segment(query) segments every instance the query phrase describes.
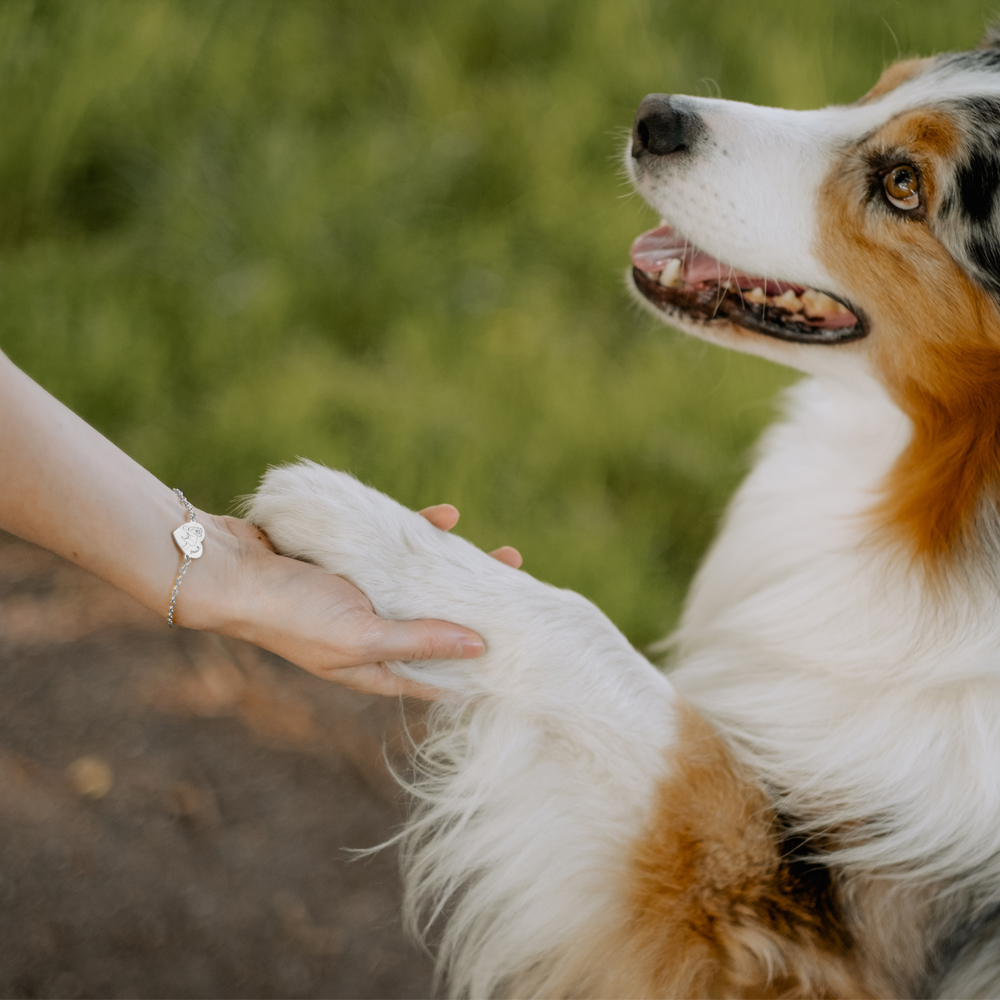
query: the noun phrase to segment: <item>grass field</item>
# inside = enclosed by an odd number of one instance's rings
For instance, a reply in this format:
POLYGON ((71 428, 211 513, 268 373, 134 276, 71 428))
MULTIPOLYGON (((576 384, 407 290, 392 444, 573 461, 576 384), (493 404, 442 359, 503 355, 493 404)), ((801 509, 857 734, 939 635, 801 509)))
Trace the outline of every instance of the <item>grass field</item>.
POLYGON ((220 510, 251 488, 266 465, 302 455, 345 468, 414 507, 448 499, 465 512, 460 530, 480 545, 516 544, 533 574, 594 598, 638 644, 654 639, 674 622, 688 580, 789 373, 686 340, 635 311, 621 282, 631 238, 656 221, 623 184, 618 161, 636 103, 648 91, 683 92, 799 107, 854 100, 898 54, 972 46, 992 12, 983 2, 730 0, 686 4, 648 0, 313 0, 4 2, 0 10, 0 348, 151 470, 205 508, 220 510))

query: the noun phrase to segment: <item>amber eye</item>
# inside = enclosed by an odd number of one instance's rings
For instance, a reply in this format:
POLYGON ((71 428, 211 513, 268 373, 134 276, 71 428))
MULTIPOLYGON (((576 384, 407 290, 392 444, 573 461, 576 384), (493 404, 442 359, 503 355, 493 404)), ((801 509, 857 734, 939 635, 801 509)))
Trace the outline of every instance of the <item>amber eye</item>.
POLYGON ((900 209, 909 211, 919 207, 920 201, 918 176, 915 169, 908 165, 901 165, 893 168, 884 176, 883 183, 886 195, 890 203, 900 209))

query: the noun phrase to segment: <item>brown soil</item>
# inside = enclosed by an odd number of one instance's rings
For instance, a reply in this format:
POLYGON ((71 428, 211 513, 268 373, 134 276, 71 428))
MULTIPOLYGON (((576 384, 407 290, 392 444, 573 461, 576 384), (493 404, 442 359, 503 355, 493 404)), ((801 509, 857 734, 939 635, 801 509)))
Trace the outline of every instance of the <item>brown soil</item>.
POLYGON ((419 997, 430 995, 430 963, 403 935, 398 917, 400 893, 393 850, 357 860, 346 849, 371 847, 389 837, 402 817, 401 799, 383 761, 383 743, 399 757, 400 713, 398 702, 359 695, 313 677, 255 648, 202 633, 166 629, 165 622, 85 572, 35 547, 0 534, 0 996, 15 997, 419 997))

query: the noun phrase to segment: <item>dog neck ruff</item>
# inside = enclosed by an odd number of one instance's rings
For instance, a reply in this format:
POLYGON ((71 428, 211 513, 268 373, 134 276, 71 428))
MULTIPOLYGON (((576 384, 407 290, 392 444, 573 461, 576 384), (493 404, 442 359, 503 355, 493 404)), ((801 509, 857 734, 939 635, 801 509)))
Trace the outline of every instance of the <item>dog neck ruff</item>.
POLYGON ((204 551, 203 545, 206 533, 204 526, 197 522, 197 512, 188 501, 180 489, 174 488, 173 492, 178 496, 180 503, 188 510, 189 520, 172 532, 172 537, 184 556, 171 593, 167 617, 168 627, 173 628, 175 624, 174 620, 176 599, 184 574, 192 561, 201 557, 204 551))

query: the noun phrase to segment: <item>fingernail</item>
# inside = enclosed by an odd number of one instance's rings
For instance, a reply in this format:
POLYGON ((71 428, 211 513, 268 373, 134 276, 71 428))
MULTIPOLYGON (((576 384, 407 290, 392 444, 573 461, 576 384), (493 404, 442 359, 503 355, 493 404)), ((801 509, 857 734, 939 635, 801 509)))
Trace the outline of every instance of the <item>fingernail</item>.
POLYGON ((482 655, 485 651, 485 645, 481 639, 468 636, 464 636, 459 641, 458 646, 461 658, 473 658, 482 655))

